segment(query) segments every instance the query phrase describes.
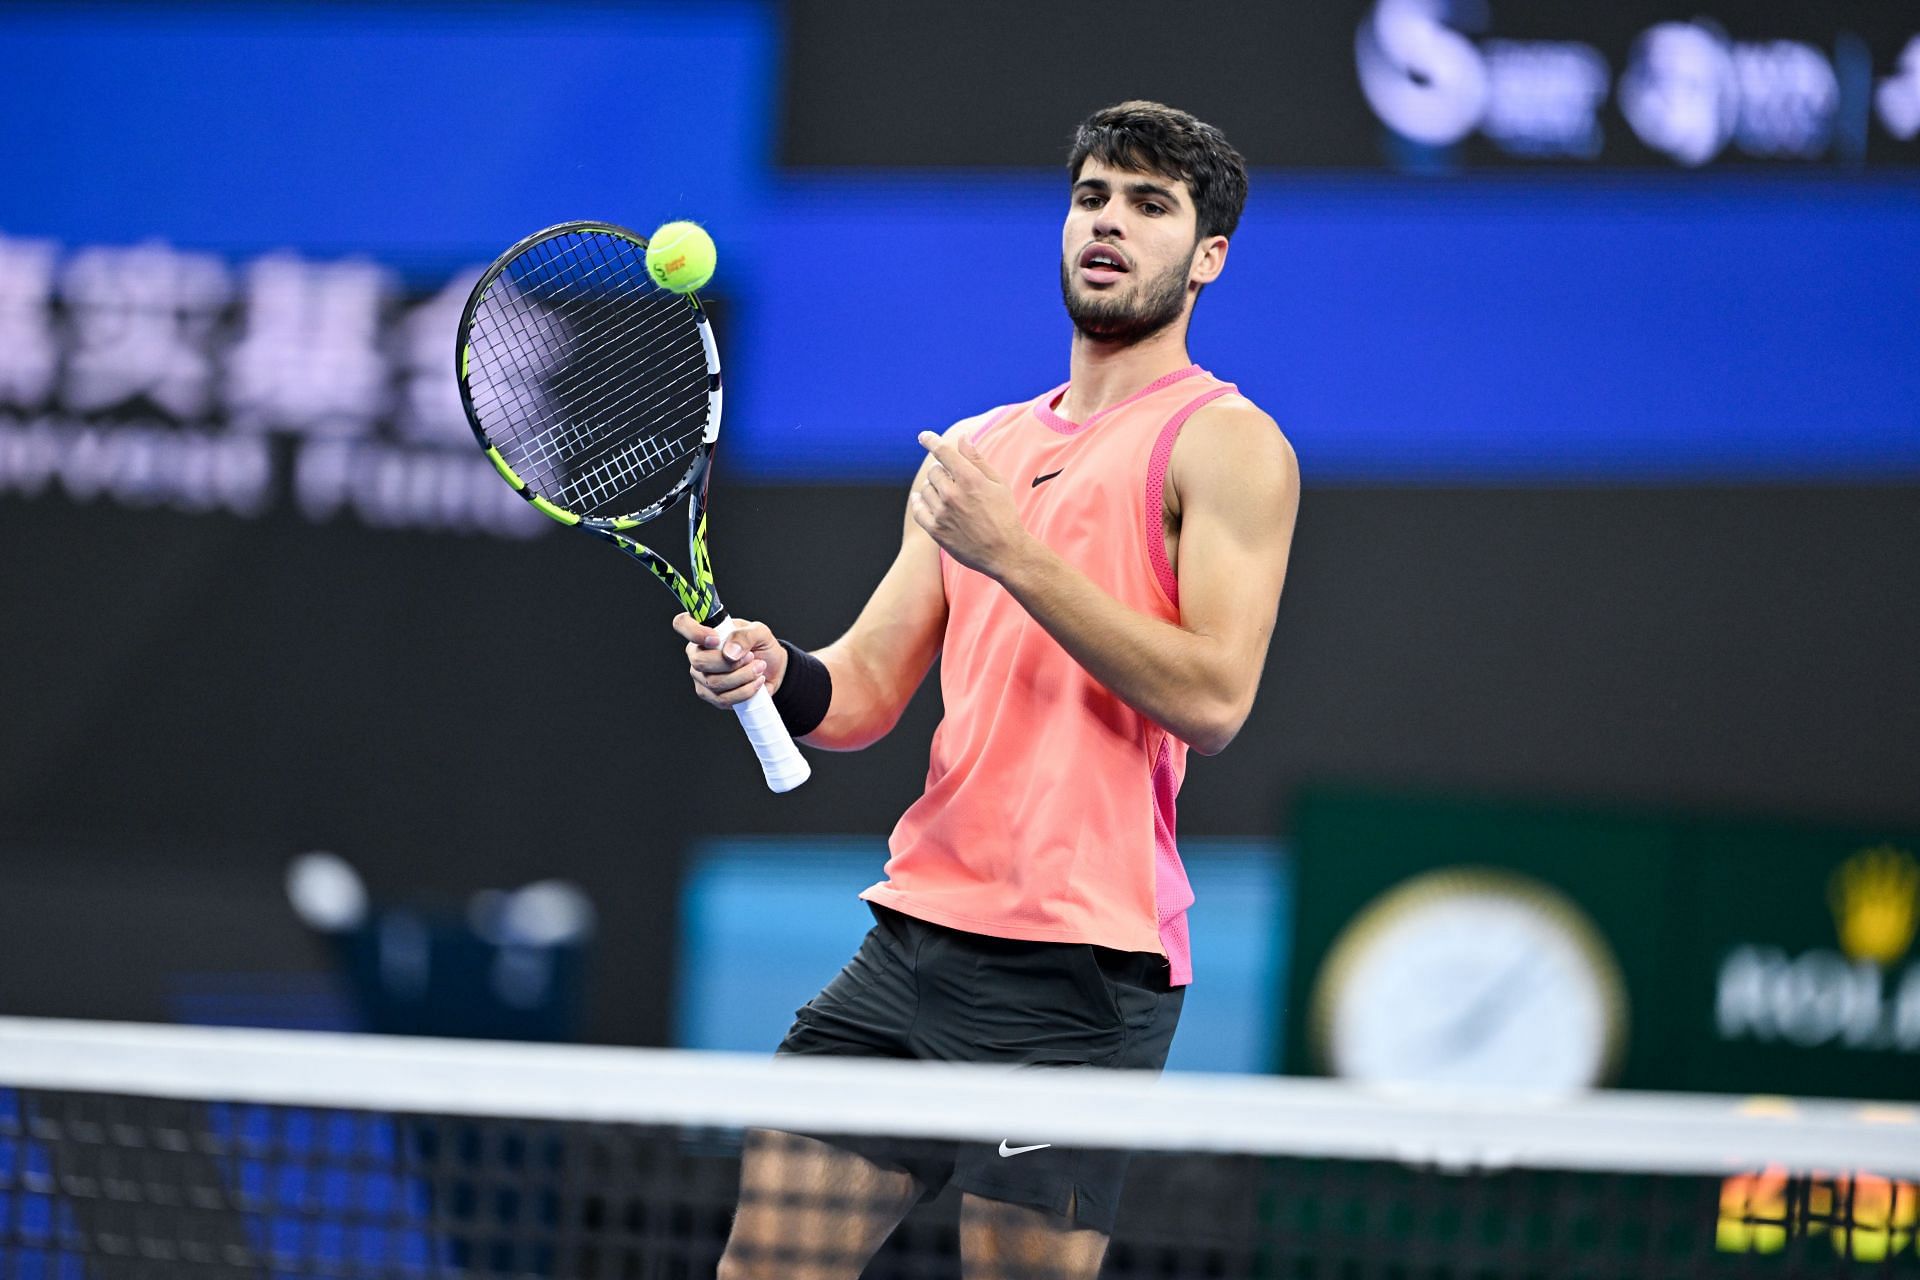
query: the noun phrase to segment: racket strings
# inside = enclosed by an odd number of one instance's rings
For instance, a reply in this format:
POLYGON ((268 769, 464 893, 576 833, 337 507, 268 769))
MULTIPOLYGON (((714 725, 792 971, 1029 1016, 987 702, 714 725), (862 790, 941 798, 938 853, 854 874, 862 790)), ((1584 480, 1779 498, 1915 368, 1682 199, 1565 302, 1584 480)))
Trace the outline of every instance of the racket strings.
POLYGON ((635 440, 601 431, 570 444, 549 442, 534 455, 544 465, 552 467, 564 460, 569 477, 559 488, 570 510, 577 499, 590 494, 597 504, 610 501, 615 495, 661 473, 687 457, 704 437, 705 382, 697 390, 697 398, 688 398, 678 416, 692 418, 678 434, 668 434, 657 427, 635 440))
POLYGON ((576 471, 559 490, 567 501, 562 504, 575 511, 586 505, 597 508, 610 502, 618 495, 666 471, 689 455, 684 451, 675 452, 649 440, 634 443, 601 458, 583 472, 576 471))
MULTIPOLYGON (((588 516, 634 515, 648 505, 643 489, 692 457, 704 441, 711 404, 711 378, 700 313, 688 299, 659 289, 645 271, 640 248, 615 236, 582 231, 539 243, 507 268, 476 309, 471 330, 475 371, 468 381, 475 413, 490 440, 533 491, 567 509, 588 516)), ((657 484, 656 503, 678 490, 657 484)))
MULTIPOLYGON (((569 384, 556 383, 556 394, 583 396, 576 420, 564 423, 541 442, 556 453, 584 452, 630 414, 652 423, 670 422, 694 411, 700 415, 692 425, 697 431, 703 424, 708 378, 704 360, 704 348, 695 334, 688 349, 663 358, 659 371, 624 388, 616 383, 595 395, 580 377, 569 384)), ((647 337, 637 336, 607 350, 598 357, 612 362, 632 358, 646 349, 647 337)))
POLYGON ((577 418, 560 422, 551 430, 514 442, 522 459, 545 466, 559 460, 581 461, 589 457, 599 445, 618 443, 612 434, 621 424, 605 418, 631 410, 653 424, 656 434, 664 422, 679 420, 687 422, 682 435, 697 436, 703 432, 707 379, 703 365, 695 378, 682 379, 678 385, 662 377, 637 386, 619 400, 609 401, 603 396, 582 405, 577 418))
MULTIPOLYGON (((643 260, 628 259, 624 260, 607 259, 590 271, 571 277, 570 284, 585 284, 608 271, 619 269, 624 273, 623 286, 630 286, 636 279, 641 283, 635 298, 642 306, 650 306, 657 313, 653 319, 642 324, 628 326, 628 331, 609 341, 605 331, 612 325, 624 323, 626 318, 618 315, 581 330, 574 335, 574 343, 583 349, 601 348, 606 359, 616 360, 679 322, 682 330, 697 346, 698 332, 685 323, 688 304, 680 297, 654 288, 644 269, 643 260)), ((564 376, 553 384, 556 391, 568 391, 568 379, 564 376)), ((564 259, 555 258, 552 265, 564 265, 564 259)))
MULTIPOLYGON (((605 381, 604 370, 614 362, 631 356, 670 328, 686 307, 684 301, 656 292, 653 300, 668 299, 668 305, 648 323, 633 325, 622 315, 570 333, 570 345, 583 350, 599 348, 594 366, 550 380, 543 389, 558 397, 578 395, 584 384, 596 378, 605 381), (627 331, 609 340, 606 332, 613 324, 626 324, 627 331)), ((677 354, 680 361, 704 355, 696 330, 682 322, 687 340, 686 350, 677 354)), ((546 328, 533 334, 516 325, 516 337, 537 340, 543 349, 550 351, 546 328)), ((603 395, 597 403, 591 398, 580 407, 583 412, 623 407, 605 404, 603 395)), ((654 381, 672 375, 676 361, 670 356, 659 365, 663 372, 654 381)), ((639 383, 632 389, 635 396, 646 394, 649 383, 639 383)), ((524 314, 525 308, 515 308, 508 315, 524 314)), ((704 377, 703 367, 692 371, 704 377)))
POLYGON ((577 403, 574 416, 543 436, 526 441, 524 452, 546 464, 566 463, 576 470, 593 462, 597 453, 612 452, 638 429, 642 440, 655 446, 650 452, 658 453, 666 440, 682 445, 703 434, 708 384, 703 366, 695 369, 696 376, 677 379, 659 377, 625 386, 615 385, 577 403))
MULTIPOLYGON (((504 327, 512 341, 503 343, 509 356, 523 356, 536 348, 546 358, 537 373, 562 363, 564 352, 556 352, 550 339, 555 328, 563 319, 554 309, 533 304, 529 299, 552 283, 542 279, 543 272, 550 277, 555 273, 549 269, 564 263, 565 259, 555 252, 550 242, 536 245, 502 272, 499 282, 502 292, 496 297, 491 288, 484 300, 492 305, 475 316, 476 330, 484 320, 492 320, 495 333, 504 327), (522 321, 532 322, 532 329, 522 321)), ((608 263, 585 274, 588 279, 612 265, 608 263)))
MULTIPOLYGON (((667 305, 657 308, 661 315, 645 327, 631 327, 628 332, 618 335, 610 343, 606 339, 605 329, 619 320, 604 321, 574 333, 572 337, 575 344, 584 347, 604 343, 607 356, 614 357, 620 354, 620 349, 636 347, 680 319, 686 305, 684 301, 670 300, 667 305)), ((555 381, 554 390, 567 391, 567 378, 563 377, 555 381)), ((657 299, 669 299, 669 295, 659 294, 657 299)))
POLYGON ((674 461, 695 456, 704 434, 696 428, 664 445, 655 437, 644 447, 631 447, 620 453, 618 441, 608 441, 601 457, 591 453, 566 455, 553 448, 526 447, 506 452, 517 455, 509 463, 541 494, 567 509, 588 516, 636 514, 645 503, 634 491, 646 480, 665 471, 674 461), (620 502, 622 494, 635 494, 620 502))

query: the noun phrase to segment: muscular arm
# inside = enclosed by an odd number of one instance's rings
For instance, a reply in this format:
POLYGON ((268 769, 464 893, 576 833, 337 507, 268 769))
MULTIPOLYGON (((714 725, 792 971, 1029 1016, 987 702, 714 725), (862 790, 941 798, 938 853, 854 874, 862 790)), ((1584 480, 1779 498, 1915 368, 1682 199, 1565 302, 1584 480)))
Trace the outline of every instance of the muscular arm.
MULTIPOLYGON (((833 680, 833 696, 826 719, 803 741, 829 750, 857 750, 873 743, 893 728, 940 650, 947 614, 937 544, 909 518, 903 517, 903 538, 896 558, 846 634, 814 654, 827 665, 833 680)), ((924 462, 915 484, 932 463, 924 462)))
POLYGON ((916 491, 910 508, 917 522, 962 562, 995 578, 1088 672, 1128 704, 1205 754, 1217 753, 1233 739, 1251 711, 1286 571, 1299 494, 1298 469, 1291 449, 1268 417, 1245 401, 1229 397, 1203 409, 1185 426, 1170 460, 1169 484, 1180 520, 1177 566, 1181 622, 1170 624, 1122 605, 1021 527, 1005 489, 969 447, 927 443, 946 471, 916 491))

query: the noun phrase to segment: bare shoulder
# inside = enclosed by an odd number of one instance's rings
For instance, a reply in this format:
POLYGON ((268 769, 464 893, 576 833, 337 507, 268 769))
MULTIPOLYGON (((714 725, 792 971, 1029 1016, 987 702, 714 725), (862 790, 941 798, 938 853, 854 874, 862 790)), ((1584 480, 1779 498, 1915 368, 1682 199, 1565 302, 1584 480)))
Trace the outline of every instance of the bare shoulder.
POLYGON ((1209 490, 1224 484, 1242 493, 1264 491, 1279 497, 1290 495, 1298 486, 1298 462, 1292 446, 1273 418, 1241 394, 1230 392, 1197 410, 1181 431, 1170 457, 1170 478, 1182 491, 1209 490))

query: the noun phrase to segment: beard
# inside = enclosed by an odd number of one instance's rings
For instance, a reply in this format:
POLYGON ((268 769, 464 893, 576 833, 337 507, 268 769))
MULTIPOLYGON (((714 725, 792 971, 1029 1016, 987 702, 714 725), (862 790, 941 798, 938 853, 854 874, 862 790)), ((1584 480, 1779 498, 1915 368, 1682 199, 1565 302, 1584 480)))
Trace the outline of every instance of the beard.
POLYGON ((1164 330, 1181 316, 1187 289, 1187 264, 1175 263, 1158 276, 1143 282, 1132 300, 1080 293, 1074 289, 1074 266, 1063 256, 1061 274, 1063 302, 1077 331, 1090 339, 1130 346, 1164 330))

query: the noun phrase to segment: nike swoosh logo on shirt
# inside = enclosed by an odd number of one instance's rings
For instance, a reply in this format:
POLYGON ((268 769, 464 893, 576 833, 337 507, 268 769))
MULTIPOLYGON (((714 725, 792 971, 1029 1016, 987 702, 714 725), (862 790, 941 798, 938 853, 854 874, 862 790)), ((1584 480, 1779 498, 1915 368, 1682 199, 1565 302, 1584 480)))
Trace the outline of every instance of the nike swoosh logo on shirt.
POLYGON ((1010 1147, 1007 1141, 1003 1139, 998 1148, 1000 1157, 1009 1157, 1046 1148, 1052 1145, 1047 1143, 1016 1147, 1010 1147))
POLYGON ((1063 473, 1064 468, 1049 473, 1035 477, 1032 482, 1032 487, 1037 487, 1042 483, 1055 477, 1063 473))

